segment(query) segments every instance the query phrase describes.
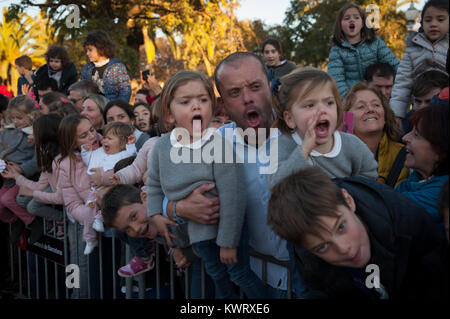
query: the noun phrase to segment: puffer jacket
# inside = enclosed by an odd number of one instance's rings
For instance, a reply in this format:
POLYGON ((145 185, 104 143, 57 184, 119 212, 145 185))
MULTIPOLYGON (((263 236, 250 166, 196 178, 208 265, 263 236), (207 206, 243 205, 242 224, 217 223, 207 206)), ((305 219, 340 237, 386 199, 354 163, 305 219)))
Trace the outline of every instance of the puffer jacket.
MULTIPOLYGON (((28 141, 28 134, 17 128, 10 127, 8 128, 4 128, 0 133, 0 159, 7 161, 14 162, 18 164, 23 173, 23 175, 30 179, 35 178, 38 173, 37 161, 35 151, 35 143, 28 141)), ((16 184, 14 179, 4 179, 4 185, 10 187, 16 184)))
POLYGON ((342 41, 340 46, 335 45, 331 48, 328 65, 328 73, 333 77, 336 82, 341 98, 343 98, 350 88, 355 84, 364 80, 364 74, 367 67, 377 62, 384 62, 392 65, 395 70, 397 69, 399 62, 396 57, 386 45, 385 42, 376 36, 376 40, 372 42, 362 41, 358 45, 354 46, 350 44, 346 41, 342 41))
MULTIPOLYGON (((126 67, 120 60, 116 59, 110 59, 104 72, 103 77, 103 87, 105 96, 108 100, 119 99, 129 102, 131 95, 131 88, 130 79, 128 75, 126 67)), ((92 79, 92 71, 95 66, 93 62, 90 62, 84 66, 81 72, 81 80, 87 79, 90 80, 92 79)))
POLYGON ((434 43, 430 42, 423 32, 419 32, 407 40, 407 47, 398 69, 390 101, 390 105, 397 117, 404 118, 410 101, 411 88, 415 79, 421 74, 427 71, 434 70, 441 71, 446 74, 446 59, 449 46, 449 36, 448 32, 444 37, 434 43))

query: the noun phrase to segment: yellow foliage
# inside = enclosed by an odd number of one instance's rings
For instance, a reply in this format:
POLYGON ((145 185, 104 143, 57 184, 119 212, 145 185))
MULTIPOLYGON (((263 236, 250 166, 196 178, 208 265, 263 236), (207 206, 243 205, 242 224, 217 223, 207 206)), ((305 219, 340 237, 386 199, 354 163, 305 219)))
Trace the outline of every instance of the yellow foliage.
POLYGON ((39 66, 45 63, 44 55, 49 44, 55 40, 54 35, 54 30, 47 26, 46 20, 42 19, 40 15, 36 19, 24 13, 19 14, 17 18, 7 22, 5 16, 8 11, 4 8, 2 14, 2 19, 0 22, 0 76, 8 80, 15 95, 17 90, 16 84, 19 75, 14 65, 15 59, 23 55, 27 55, 31 57, 34 66, 39 66))

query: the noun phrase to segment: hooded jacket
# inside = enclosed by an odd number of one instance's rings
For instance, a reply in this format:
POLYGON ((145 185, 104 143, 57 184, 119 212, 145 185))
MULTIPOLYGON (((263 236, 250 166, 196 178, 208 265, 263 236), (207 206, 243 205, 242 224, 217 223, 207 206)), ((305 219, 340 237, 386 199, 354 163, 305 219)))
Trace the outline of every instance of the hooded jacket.
POLYGON ((434 70, 440 71, 446 74, 446 60, 449 43, 449 33, 434 43, 430 42, 423 32, 419 32, 407 40, 407 47, 397 71, 390 101, 390 105, 397 117, 404 118, 410 103, 410 99, 411 89, 415 79, 421 74, 427 71, 434 70))
MULTIPOLYGON (((426 211, 408 198, 396 192, 386 185, 361 177, 350 177, 332 180, 341 188, 346 189, 355 201, 356 209, 355 213, 363 223, 369 235, 371 250, 371 258, 368 264, 374 264, 379 267, 380 283, 387 293, 389 299, 432 298, 448 298, 448 245, 444 233, 439 229, 426 211)), ((302 278, 308 286, 312 298, 367 298, 371 295, 366 294, 354 284, 352 278, 344 268, 330 265, 310 252, 295 246, 295 264, 302 278)))
POLYGON ((373 42, 363 41, 356 45, 351 45, 346 41, 342 41, 340 46, 334 45, 330 50, 328 66, 328 72, 334 79, 337 85, 341 98, 342 99, 351 87, 357 83, 364 80, 364 74, 367 67, 377 62, 384 62, 390 64, 396 71, 399 63, 396 57, 386 45, 385 42, 378 37, 377 37, 373 42))

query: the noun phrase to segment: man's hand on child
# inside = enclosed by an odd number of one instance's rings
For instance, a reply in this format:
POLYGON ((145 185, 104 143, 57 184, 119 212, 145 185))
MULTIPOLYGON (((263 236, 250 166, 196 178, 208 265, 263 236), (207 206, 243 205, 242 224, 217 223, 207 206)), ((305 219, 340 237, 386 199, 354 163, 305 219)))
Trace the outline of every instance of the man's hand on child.
POLYGON ((193 191, 185 198, 183 200, 179 200, 177 204, 177 215, 182 218, 189 219, 201 224, 217 224, 219 218, 219 214, 220 202, 218 197, 214 198, 209 198, 204 195, 204 193, 214 188, 216 184, 202 184, 193 191))
POLYGON ((175 239, 177 238, 175 235, 170 233, 167 226, 168 225, 178 226, 179 225, 175 222, 165 217, 160 214, 156 214, 151 217, 160 235, 164 236, 164 237, 169 245, 169 246, 173 246, 173 244, 170 238, 172 238, 171 237, 175 239))
POLYGON ((220 257, 221 263, 226 264, 232 264, 237 263, 237 248, 231 248, 221 247, 220 250, 220 257))
POLYGON ((189 262, 188 261, 186 257, 185 257, 181 248, 173 248, 172 255, 175 263, 178 268, 185 268, 189 267, 191 263, 189 262))

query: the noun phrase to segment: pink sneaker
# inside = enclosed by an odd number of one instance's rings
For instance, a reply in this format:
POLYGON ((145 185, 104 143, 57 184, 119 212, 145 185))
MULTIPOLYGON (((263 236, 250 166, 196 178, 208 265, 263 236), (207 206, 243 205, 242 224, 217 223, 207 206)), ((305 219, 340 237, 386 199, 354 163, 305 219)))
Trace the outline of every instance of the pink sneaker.
POLYGON ((136 276, 150 270, 154 268, 155 263, 154 262, 154 256, 155 255, 151 254, 149 260, 147 261, 140 258, 136 256, 133 257, 128 264, 122 267, 118 270, 118 275, 122 277, 131 277, 136 276))

